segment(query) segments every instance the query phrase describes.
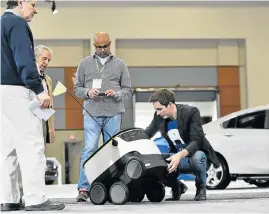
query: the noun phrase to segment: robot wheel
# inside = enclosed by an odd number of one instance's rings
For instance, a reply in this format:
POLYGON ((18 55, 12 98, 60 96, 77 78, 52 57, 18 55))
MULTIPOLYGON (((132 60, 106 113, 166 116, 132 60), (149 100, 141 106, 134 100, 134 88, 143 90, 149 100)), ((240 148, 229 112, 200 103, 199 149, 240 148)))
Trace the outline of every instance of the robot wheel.
POLYGON ((132 185, 130 186, 129 187, 130 195, 129 197, 129 201, 132 202, 138 203, 143 201, 145 195, 145 191, 144 191, 143 187, 139 187, 138 185, 136 186, 132 185))
POLYGON ((143 173, 144 173, 145 169, 144 165, 143 165, 138 157, 132 157, 126 164, 125 169, 125 173, 127 176, 128 177, 133 180, 140 179, 138 178, 142 177, 143 173))
POLYGON ((103 183, 98 182, 94 182, 91 186, 91 188, 89 194, 91 202, 96 205, 102 205, 106 203, 108 195, 107 189, 103 183))
POLYGON ((149 201, 152 202, 160 202, 164 199, 165 195, 165 188, 163 184, 159 182, 153 181, 152 182, 148 184, 146 191, 146 195, 149 201))
POLYGON ((118 205, 122 205, 126 203, 129 199, 129 190, 127 186, 123 182, 119 181, 113 183, 111 187, 110 186, 109 194, 109 198, 111 202, 112 203, 118 205))

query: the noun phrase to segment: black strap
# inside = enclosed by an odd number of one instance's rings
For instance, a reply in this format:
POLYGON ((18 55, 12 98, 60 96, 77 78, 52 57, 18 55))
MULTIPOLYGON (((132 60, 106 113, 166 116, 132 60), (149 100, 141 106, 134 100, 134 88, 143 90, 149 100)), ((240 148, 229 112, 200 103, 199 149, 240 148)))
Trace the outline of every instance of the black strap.
POLYGON ((45 73, 44 73, 40 75, 39 75, 42 80, 45 80, 45 73))

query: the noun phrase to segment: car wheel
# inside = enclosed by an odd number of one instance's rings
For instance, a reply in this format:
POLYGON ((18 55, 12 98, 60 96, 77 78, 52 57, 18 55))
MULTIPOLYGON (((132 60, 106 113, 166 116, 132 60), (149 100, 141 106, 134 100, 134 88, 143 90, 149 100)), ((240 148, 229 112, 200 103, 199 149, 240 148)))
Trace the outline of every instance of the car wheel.
POLYGON ((256 185, 258 187, 269 187, 269 180, 252 180, 248 183, 256 185))
POLYGON ((226 163, 223 158, 219 157, 218 158, 220 163, 220 167, 215 167, 212 163, 210 166, 207 172, 207 176, 206 185, 207 189, 211 190, 218 189, 224 189, 230 184, 231 180, 227 164, 226 163))
POLYGON ((52 185, 54 182, 54 180, 46 180, 45 183, 47 185, 52 185))

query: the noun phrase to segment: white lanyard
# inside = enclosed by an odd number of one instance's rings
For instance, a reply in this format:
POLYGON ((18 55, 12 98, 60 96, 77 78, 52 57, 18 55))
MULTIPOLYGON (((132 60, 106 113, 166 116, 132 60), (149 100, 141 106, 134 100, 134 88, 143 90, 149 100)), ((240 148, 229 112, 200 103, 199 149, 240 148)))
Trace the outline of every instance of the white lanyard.
POLYGON ((102 72, 106 66, 107 62, 106 62, 100 71, 98 64, 97 59, 95 60, 96 62, 96 66, 99 73, 103 73, 102 72))
POLYGON ((48 90, 47 84, 45 79, 42 79, 42 84, 45 91, 49 91, 48 90))

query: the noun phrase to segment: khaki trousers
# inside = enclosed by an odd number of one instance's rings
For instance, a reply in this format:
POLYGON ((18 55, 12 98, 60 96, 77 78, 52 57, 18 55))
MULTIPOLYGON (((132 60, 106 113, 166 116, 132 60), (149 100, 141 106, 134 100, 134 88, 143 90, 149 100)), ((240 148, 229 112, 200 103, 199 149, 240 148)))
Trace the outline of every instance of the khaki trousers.
POLYGON ((44 153, 44 141, 42 129, 42 122, 29 109, 29 104, 36 96, 32 91, 21 86, 13 86, 1 85, 1 123, 0 164, 0 203, 18 203, 20 200, 20 193, 18 181, 19 173, 18 163, 20 164, 21 174, 24 193, 25 206, 35 205, 42 203, 47 200, 45 192, 45 177, 46 159, 44 153))
MULTIPOLYGON (((24 201, 24 198, 23 187, 22 180, 20 166, 18 166, 18 171, 17 169, 18 175, 18 180, 19 184, 20 194, 24 201)), ((43 131, 44 143, 45 143, 44 148, 44 154, 46 150, 45 151, 46 147, 46 142, 47 130, 47 126, 46 121, 42 120, 42 127, 43 131)))
POLYGON ((47 125, 47 121, 43 120, 42 121, 43 136, 45 145, 46 145, 47 137, 47 130, 48 132, 47 125))

